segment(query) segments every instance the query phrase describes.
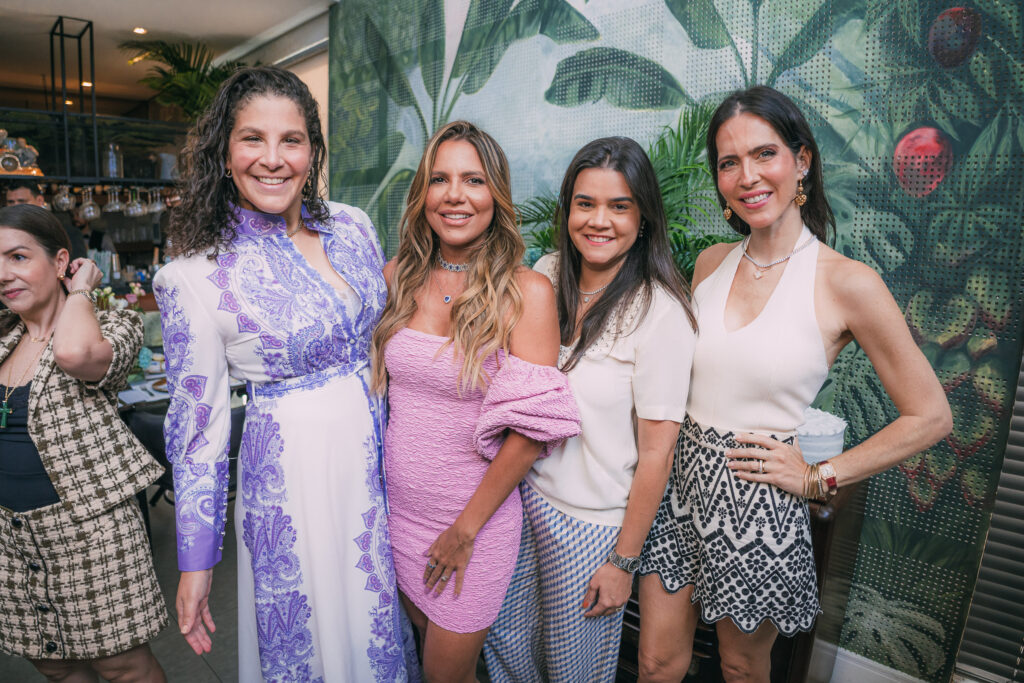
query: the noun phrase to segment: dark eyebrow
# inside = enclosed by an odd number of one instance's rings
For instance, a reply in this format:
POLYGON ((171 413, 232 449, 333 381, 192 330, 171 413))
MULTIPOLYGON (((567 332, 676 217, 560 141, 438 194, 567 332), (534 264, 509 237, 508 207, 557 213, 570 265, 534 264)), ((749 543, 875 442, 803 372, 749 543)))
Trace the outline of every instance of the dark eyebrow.
MULTIPOLYGON (((238 132, 241 134, 254 133, 262 135, 265 134, 263 130, 250 126, 239 128, 238 132)), ((297 129, 290 131, 286 131, 282 137, 299 136, 306 136, 305 132, 297 129)))
POLYGON ((4 256, 8 255, 20 250, 30 250, 30 247, 27 245, 17 245, 2 253, 4 256))
MULTIPOLYGON (((627 196, 620 197, 609 199, 609 203, 634 203, 635 200, 631 197, 627 196)), ((573 196, 574 200, 578 199, 582 199, 588 201, 594 201, 593 197, 586 195, 582 193, 578 193, 573 196)))

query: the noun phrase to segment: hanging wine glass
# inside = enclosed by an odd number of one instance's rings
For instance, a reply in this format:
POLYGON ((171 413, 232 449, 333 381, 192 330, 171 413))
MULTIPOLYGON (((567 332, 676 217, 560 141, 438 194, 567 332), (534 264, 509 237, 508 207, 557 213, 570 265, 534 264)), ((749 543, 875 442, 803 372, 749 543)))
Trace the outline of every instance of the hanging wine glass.
POLYGON ((71 194, 69 185, 60 185, 58 192, 54 197, 53 202, 53 209, 60 211, 70 211, 74 209, 76 203, 73 195, 71 194))
POLYGON ((92 221, 98 219, 101 214, 100 207, 93 199, 93 191, 91 187, 83 188, 83 202, 79 209, 79 216, 86 221, 92 221))
POLYGON ((138 217, 146 214, 146 206, 140 201, 138 188, 129 188, 129 202, 125 205, 124 212, 126 216, 133 217, 138 217))
POLYGON ((158 188, 150 191, 150 203, 148 209, 150 214, 157 214, 165 210, 166 206, 162 198, 162 192, 163 188, 158 188))
POLYGON ((124 210, 124 205, 120 199, 120 188, 115 186, 110 188, 110 192, 109 193, 110 199, 103 207, 102 211, 105 213, 109 213, 120 212, 124 210))

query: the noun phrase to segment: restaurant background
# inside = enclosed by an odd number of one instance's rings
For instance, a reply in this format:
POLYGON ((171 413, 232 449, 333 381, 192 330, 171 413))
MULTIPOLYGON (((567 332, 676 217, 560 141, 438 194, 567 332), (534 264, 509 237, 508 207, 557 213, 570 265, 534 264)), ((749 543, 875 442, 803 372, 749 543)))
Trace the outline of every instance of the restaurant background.
MULTIPOLYGON (((600 0, 567 2, 563 0, 350 0, 332 7, 330 19, 330 185, 332 198, 366 208, 391 253, 405 196, 427 138, 441 124, 460 117, 474 121, 494 135, 511 159, 514 198, 520 202, 554 191, 571 156, 585 142, 604 135, 628 135, 646 146, 685 110, 756 82, 776 87, 797 101, 812 125, 825 165, 826 188, 838 221, 837 249, 876 268, 894 293, 918 342, 938 373, 954 410, 954 429, 950 438, 863 486, 854 505, 857 519, 836 542, 836 575, 846 580, 841 603, 825 603, 824 625, 841 652, 836 668, 871 670, 872 662, 926 681, 951 680, 970 612, 1006 449, 1021 357, 1022 213, 1024 206, 1024 31, 1018 2, 985 0, 963 7, 930 0, 600 0)), ((847 447, 864 439, 897 415, 862 350, 853 344, 838 359, 816 404, 849 420, 847 447)), ((1019 630, 998 622, 1010 615, 996 615, 994 628, 963 650, 962 667, 974 651, 1009 680, 1021 680, 1019 630)), ((1024 583, 1009 574, 995 597, 1022 604, 1024 583)), ((728 229, 710 210, 700 229, 721 232, 728 229)), ((989 620, 983 608, 972 619, 989 620)))

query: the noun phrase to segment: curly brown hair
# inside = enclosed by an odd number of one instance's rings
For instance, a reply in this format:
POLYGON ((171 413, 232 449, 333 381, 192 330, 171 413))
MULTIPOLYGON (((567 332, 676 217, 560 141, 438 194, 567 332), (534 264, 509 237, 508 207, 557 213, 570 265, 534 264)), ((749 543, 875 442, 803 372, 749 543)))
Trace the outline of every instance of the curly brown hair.
POLYGON ((234 181, 225 175, 230 135, 234 125, 237 112, 253 98, 267 95, 284 97, 294 102, 304 119, 312 151, 311 172, 302 192, 303 203, 312 220, 327 221, 330 211, 320 195, 326 149, 317 104, 306 85, 293 73, 274 66, 258 66, 239 69, 222 84, 213 101, 191 129, 179 160, 181 175, 177 188, 182 200, 171 212, 168 230, 168 252, 173 256, 188 256, 209 251, 212 259, 235 239, 231 223, 232 207, 240 201, 234 181))

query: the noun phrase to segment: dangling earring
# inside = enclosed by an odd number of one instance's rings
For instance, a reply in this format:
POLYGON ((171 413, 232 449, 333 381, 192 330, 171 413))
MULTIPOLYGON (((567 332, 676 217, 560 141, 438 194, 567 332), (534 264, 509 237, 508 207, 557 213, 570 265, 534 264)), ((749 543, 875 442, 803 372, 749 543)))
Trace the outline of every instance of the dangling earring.
POLYGON ((724 217, 727 221, 732 217, 733 213, 731 209, 728 205, 726 205, 723 210, 723 215, 724 217))
POLYGON ((638 239, 643 237, 645 228, 645 222, 641 221, 640 227, 638 235, 638 239))
POLYGON ((797 192, 794 199, 795 204, 799 207, 802 207, 807 201, 807 196, 804 192, 802 181, 802 176, 798 181, 798 185, 797 192))
POLYGON ((230 178, 232 177, 232 172, 230 168, 228 168, 225 173, 225 177, 230 178))

